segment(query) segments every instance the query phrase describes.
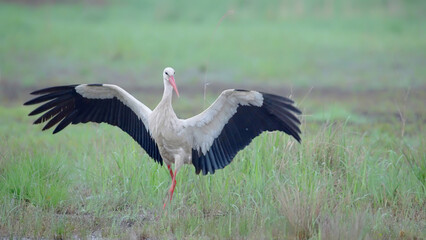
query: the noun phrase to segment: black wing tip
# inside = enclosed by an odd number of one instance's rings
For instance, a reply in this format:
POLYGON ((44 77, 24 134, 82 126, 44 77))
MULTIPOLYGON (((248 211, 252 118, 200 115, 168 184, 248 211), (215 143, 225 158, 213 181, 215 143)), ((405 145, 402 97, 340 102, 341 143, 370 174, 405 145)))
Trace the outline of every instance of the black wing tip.
MULTIPOLYGON (((28 101, 23 104, 25 106, 27 106, 36 104, 38 103, 33 100, 35 99, 32 99, 28 101)), ((31 116, 30 114, 29 116, 31 116)))
POLYGON ((45 125, 42 129, 42 131, 45 131, 49 129, 50 128, 52 127, 50 125, 48 128, 48 125, 45 125))
POLYGON ((33 99, 27 101, 22 105, 27 106, 37 104, 37 102, 33 101, 37 98, 33 98, 33 99))
POLYGON ((302 113, 302 111, 298 108, 293 105, 295 108, 293 111, 294 112, 298 115, 301 115, 302 113))
POLYGON ((302 140, 300 136, 301 132, 300 128, 301 122, 298 117, 298 116, 302 114, 302 112, 299 108, 294 105, 294 101, 292 99, 285 97, 277 95, 262 92, 261 94, 262 94, 264 98, 264 102, 266 101, 270 103, 269 107, 274 106, 280 107, 287 112, 287 117, 286 117, 285 121, 289 121, 290 122, 286 124, 293 123, 289 126, 291 129, 291 131, 287 133, 294 138, 300 144, 302 140), (290 114, 294 116, 295 117, 288 116, 290 114))
POLYGON ((37 90, 30 93, 32 95, 42 95, 25 102, 23 105, 25 106, 37 104, 43 102, 59 97, 59 96, 70 92, 75 89, 75 87, 79 86, 81 84, 76 84, 72 85, 67 85, 51 87, 37 90))
POLYGON ((60 91, 68 89, 71 89, 76 87, 81 84, 74 84, 70 85, 65 85, 50 87, 37 90, 30 93, 32 95, 39 95, 48 93, 53 92, 60 91))
POLYGON ((288 135, 292 136, 298 143, 301 143, 302 140, 300 135, 298 134, 301 134, 301 131, 299 127, 297 125, 296 127, 296 131, 298 132, 294 133, 288 135))
POLYGON ((33 125, 37 125, 43 123, 44 121, 43 122, 40 118, 36 120, 33 122, 33 125))
POLYGON ((292 136, 296 139, 294 140, 297 140, 298 143, 301 144, 302 140, 300 136, 298 135, 292 136))
MULTIPOLYGON (((33 116, 39 114, 36 110, 38 109, 36 109, 34 110, 27 115, 29 116, 33 116)), ((25 104, 24 103, 24 105, 25 105, 25 104)))

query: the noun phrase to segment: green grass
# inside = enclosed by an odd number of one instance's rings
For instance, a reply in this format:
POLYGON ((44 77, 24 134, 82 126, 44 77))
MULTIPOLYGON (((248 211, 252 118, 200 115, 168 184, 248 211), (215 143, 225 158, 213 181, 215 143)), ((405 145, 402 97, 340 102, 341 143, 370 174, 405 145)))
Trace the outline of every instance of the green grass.
POLYGON ((17 111, 3 107, 0 112, 1 125, 14 127, 0 129, 7 143, 1 145, 0 200, 0 228, 5 236, 56 237, 86 236, 95 231, 104 236, 123 238, 133 235, 160 238, 176 237, 197 238, 216 236, 222 238, 280 238, 284 236, 302 238, 373 238, 395 238, 402 234, 408 237, 424 238, 425 217, 424 213, 426 158, 423 150, 426 146, 425 138, 416 136, 417 142, 413 146, 391 133, 361 133, 342 122, 329 125, 311 123, 303 125, 303 141, 300 145, 282 134, 263 134, 236 157, 231 165, 211 176, 196 176, 192 166, 185 166, 179 174, 175 197, 167 210, 167 216, 162 215, 162 202, 171 181, 166 168, 151 161, 133 140, 116 128, 105 125, 84 125, 74 126, 54 136, 30 125, 30 119, 24 116, 29 111, 21 107, 17 111))
POLYGON ((174 238, 197 239, 396 239, 424 239, 426 226, 425 204, 426 194, 426 130, 425 88, 426 34, 424 26, 426 4, 422 1, 301 1, 240 2, 217 1, 213 3, 131 1, 127 4, 111 1, 104 4, 69 3, 32 5, 0 3, 0 194, 0 237, 61 238, 86 237, 160 239, 174 238), (122 86, 152 108, 159 100, 161 92, 160 72, 168 65, 175 67, 181 97, 173 103, 179 116, 188 117, 209 105, 224 87, 256 88, 292 96, 302 110, 302 145, 281 133, 263 134, 239 154, 229 166, 209 176, 197 176, 192 166, 185 166, 179 173, 174 198, 164 215, 162 209, 164 197, 171 183, 166 167, 154 163, 132 139, 115 127, 91 124, 71 126, 56 135, 41 131, 41 127, 31 125, 34 118, 26 116, 32 109, 21 106, 32 89, 59 84, 109 82, 122 86), (215 30, 218 19, 230 9, 236 11, 215 30), (209 83, 205 103, 202 94, 204 77, 209 83))

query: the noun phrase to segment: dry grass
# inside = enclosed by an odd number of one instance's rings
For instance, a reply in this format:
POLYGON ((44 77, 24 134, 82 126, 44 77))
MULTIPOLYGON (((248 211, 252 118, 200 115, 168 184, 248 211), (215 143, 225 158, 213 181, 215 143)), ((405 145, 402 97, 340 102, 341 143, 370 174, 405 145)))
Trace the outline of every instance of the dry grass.
POLYGON ((294 188, 284 187, 281 191, 281 193, 278 197, 281 212, 286 218, 290 226, 288 238, 293 239, 310 239, 318 230, 318 220, 322 207, 324 207, 326 202, 323 194, 325 193, 319 189, 309 193, 305 189, 304 191, 299 188, 294 188))

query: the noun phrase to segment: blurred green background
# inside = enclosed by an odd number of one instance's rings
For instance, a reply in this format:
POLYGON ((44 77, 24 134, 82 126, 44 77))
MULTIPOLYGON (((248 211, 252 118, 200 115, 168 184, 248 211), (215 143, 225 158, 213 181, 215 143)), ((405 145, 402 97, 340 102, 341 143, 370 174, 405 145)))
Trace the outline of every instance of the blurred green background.
MULTIPOLYGON (((30 231, 29 235, 53 237, 80 229, 96 230, 99 226, 95 223, 89 226, 53 224, 56 214, 60 211, 97 216, 113 229, 116 219, 121 219, 111 236, 120 236, 122 215, 129 213, 130 220, 145 223, 139 218, 156 207, 151 205, 163 197, 161 191, 167 184, 154 177, 151 184, 159 186, 145 203, 137 196, 129 198, 140 205, 129 204, 119 185, 116 197, 107 192, 98 195, 106 199, 104 206, 92 199, 97 187, 108 182, 100 180, 91 186, 81 175, 87 170, 70 164, 76 159, 84 165, 86 154, 92 157, 88 169, 96 173, 99 159, 106 162, 103 167, 115 164, 112 158, 129 156, 135 166, 155 176, 158 166, 145 160, 142 165, 137 159, 144 153, 125 135, 108 127, 73 126, 54 137, 31 125, 34 119, 26 116, 31 109, 21 104, 30 98, 29 92, 49 86, 80 83, 112 83, 121 86, 152 109, 162 97, 162 70, 169 65, 176 70, 176 80, 181 96, 173 102, 178 116, 188 117, 206 108, 226 88, 244 88, 265 91, 292 97, 303 112, 303 143, 299 151, 309 151, 306 155, 292 151, 290 158, 301 157, 307 166, 315 165, 314 171, 323 179, 324 169, 311 162, 310 154, 325 151, 333 144, 346 147, 346 140, 363 154, 353 154, 354 168, 346 171, 377 177, 360 192, 358 184, 364 186, 364 180, 335 191, 336 183, 349 179, 340 168, 332 168, 327 192, 331 194, 342 191, 342 195, 355 199, 349 207, 343 200, 337 209, 351 209, 356 215, 349 215, 348 231, 362 209, 368 209, 365 215, 378 220, 369 230, 374 239, 399 236, 424 237, 425 158, 426 88, 426 0, 283 0, 149 1, 87 0, 83 1, 21 0, 0 2, 0 176, 4 183, 0 189, 6 193, 0 209, 0 232, 14 232, 17 237, 23 230, 13 226, 29 227, 36 219, 47 219, 53 223, 30 231), (72 195, 47 212, 42 208, 50 196, 45 194, 37 200, 21 199, 7 187, 20 170, 32 173, 32 168, 20 168, 21 164, 32 167, 32 155, 49 169, 64 163, 72 176, 54 176, 58 189, 58 200, 66 193, 72 195), (110 197, 135 207, 115 212, 110 197), (109 150, 101 154, 90 148, 117 147, 125 154, 112 155, 109 150), (374 190, 372 195, 381 196, 382 185, 385 197, 371 200, 364 198, 374 190), (407 185, 405 189, 393 182, 404 176, 407 185), (29 211, 26 202, 34 203, 35 214, 22 214, 29 211), (357 164, 364 156, 370 162, 361 169, 357 164), (387 166, 395 166, 394 175, 386 176, 387 166), (62 187, 61 180, 66 178, 72 190, 62 187), (396 220, 386 220, 385 215, 402 216, 396 220), (401 226, 412 226, 410 234, 403 231, 401 226), (334 130, 343 136, 334 142, 334 130), (79 195, 88 197, 83 200, 75 200, 79 195), (343 123, 344 129, 333 128, 343 123), (397 186, 389 190, 388 185, 397 186)), ((265 200, 244 198, 218 206, 209 206, 223 214, 216 218, 207 218, 182 208, 176 219, 156 222, 152 236, 171 237, 162 234, 172 221, 184 234, 185 229, 194 230, 195 239, 209 233, 209 227, 198 223, 218 220, 225 228, 229 225, 229 235, 218 235, 226 238, 247 232, 243 228, 255 229, 248 236, 257 236, 264 223, 272 237, 281 236, 283 216, 277 212, 275 194, 278 190, 272 187, 265 200), (239 212, 239 208, 254 203, 258 208, 254 214, 239 212), (236 217, 238 225, 231 227, 231 217, 236 217), (253 222, 247 223, 246 216, 253 217, 253 222)), ((213 177, 219 185, 237 172, 249 173, 235 163, 213 177)), ((206 190, 186 186, 176 200, 202 198, 206 190)), ((259 181, 266 186, 272 186, 265 179, 281 165, 279 156, 272 159, 259 181)), ((277 175, 277 185, 294 186, 306 178, 295 176, 293 185, 286 179, 291 177, 291 163, 289 172, 277 175)), ((182 184, 200 181, 210 187, 210 178, 196 178, 191 169, 182 184)), ((253 144, 244 154, 258 156, 260 144, 253 144)), ((211 194, 220 200, 223 193, 220 186, 211 194)), ((246 197, 254 191, 242 192, 239 188, 236 193, 246 197)), ((152 185, 144 181, 137 181, 144 189, 152 185)), ((195 209, 206 208, 195 199, 195 209)), ((271 142, 265 136, 256 143, 271 142)), ((310 234, 321 239, 321 231, 310 234)), ((303 165, 292 172, 306 171, 303 165)), ((49 185, 50 170, 46 170, 47 181, 49 185)), ((113 165, 111 175, 118 173, 113 165)), ((277 148, 284 144, 275 140, 277 148)))
POLYGON ((247 85, 259 85, 263 88, 281 87, 338 89, 352 91, 403 88, 425 88, 426 32, 424 25, 426 5, 423 1, 383 0, 379 1, 325 0, 303 1, 216 1, 204 2, 182 1, 86 1, 30 1, 2 2, 0 9, 0 50, 1 96, 3 100, 13 99, 26 92, 17 89, 31 89, 57 84, 96 82, 111 82, 143 90, 149 87, 161 88, 161 73, 164 67, 171 66, 177 70, 177 80, 184 96, 203 92, 204 80, 217 88, 247 85), (190 91, 185 91, 186 86, 196 86, 190 91), (224 19, 217 25, 224 14, 224 19))
POLYGON ((337 100, 349 102, 350 110, 366 116, 378 104, 379 108, 372 111, 396 110, 394 101, 400 101, 410 89, 412 95, 421 95, 412 104, 423 104, 426 81, 426 32, 425 23, 426 2, 420 1, 382 0, 378 1, 328 0, 301 1, 297 0, 266 1, 218 1, 204 2, 182 1, 108 1, 104 0, 82 1, 22 1, 0 2, 0 98, 4 104, 20 103, 29 97, 28 92, 35 89, 52 85, 80 83, 115 83, 130 91, 151 107, 157 103, 162 92, 161 73, 165 66, 173 66, 177 72, 177 82, 183 97, 174 104, 184 118, 208 105, 192 99, 201 99, 205 91, 210 100, 226 88, 250 88, 288 95, 292 93, 296 99, 307 96, 306 106, 310 112, 327 110, 329 104, 335 105, 337 100), (365 104, 366 95, 371 104, 365 104))

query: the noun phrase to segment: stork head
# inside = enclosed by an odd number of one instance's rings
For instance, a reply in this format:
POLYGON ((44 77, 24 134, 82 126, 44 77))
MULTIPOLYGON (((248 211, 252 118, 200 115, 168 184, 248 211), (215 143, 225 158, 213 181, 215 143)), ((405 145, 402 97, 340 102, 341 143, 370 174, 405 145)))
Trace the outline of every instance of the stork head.
POLYGON ((173 68, 169 67, 168 67, 164 69, 163 74, 163 78, 165 82, 165 84, 170 84, 172 86, 176 93, 179 98, 179 93, 176 85, 174 77, 175 71, 173 68))

